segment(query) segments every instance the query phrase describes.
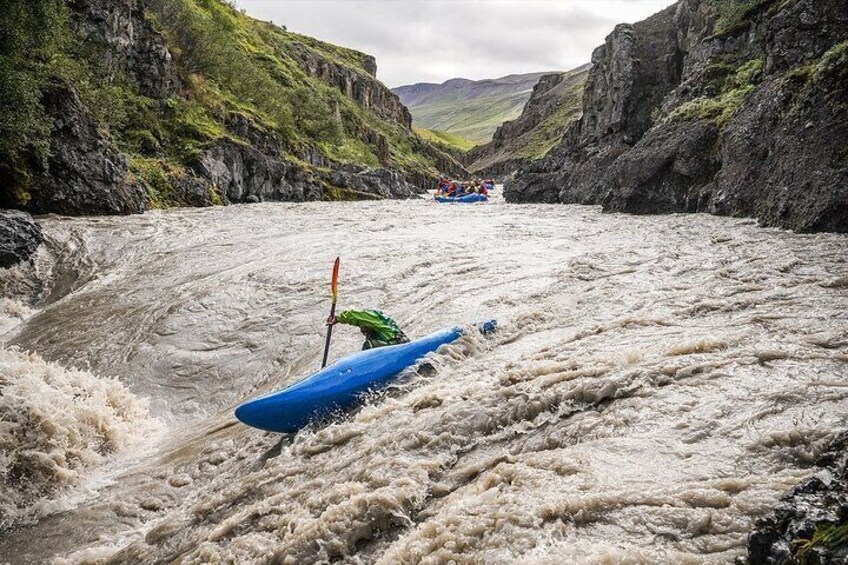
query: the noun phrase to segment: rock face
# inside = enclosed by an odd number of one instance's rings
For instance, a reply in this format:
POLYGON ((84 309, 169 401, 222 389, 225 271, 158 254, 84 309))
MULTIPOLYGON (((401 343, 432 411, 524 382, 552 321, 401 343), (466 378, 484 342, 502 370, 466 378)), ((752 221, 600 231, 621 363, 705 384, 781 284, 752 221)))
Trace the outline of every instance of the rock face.
POLYGON ((74 27, 87 47, 96 49, 111 73, 121 69, 137 83, 141 94, 156 99, 164 99, 176 93, 180 86, 178 74, 162 35, 156 31, 144 15, 144 4, 136 0, 119 0, 107 2, 100 0, 81 0, 74 3, 72 14, 74 27))
POLYGON ((74 90, 64 85, 56 85, 44 95, 44 104, 54 119, 50 142, 50 153, 46 168, 41 168, 34 173, 28 184, 28 195, 27 210, 33 213, 56 213, 72 215, 97 214, 118 214, 139 213, 145 210, 147 205, 147 196, 144 190, 129 177, 127 159, 101 131, 88 113, 74 90))
POLYGON ((204 194, 209 194, 207 182, 213 187, 224 203, 247 203, 267 201, 300 201, 319 200, 328 196, 338 200, 350 200, 376 198, 408 198, 420 192, 419 188, 409 182, 397 171, 384 168, 373 169, 352 165, 337 166, 316 172, 291 162, 270 157, 252 146, 225 139, 218 142, 199 159, 194 169, 196 174, 192 182, 187 179, 183 181, 188 194, 196 194, 201 201, 204 194), (195 187, 193 183, 199 183, 201 187, 195 187))
POLYGON ((505 190, 506 199, 515 202, 551 202, 601 204, 605 210, 638 213, 702 212, 758 218, 762 224, 804 231, 848 231, 848 94, 848 47, 848 4, 838 0, 752 1, 744 11, 732 11, 732 3, 714 0, 684 0, 640 23, 618 26, 595 53, 584 95, 582 118, 566 131, 562 143, 543 160, 525 165, 505 190))
POLYGON ((466 160, 471 171, 482 176, 505 177, 531 161, 542 157, 561 139, 569 125, 580 116, 582 108, 582 91, 591 65, 586 65, 565 73, 551 73, 543 75, 534 87, 531 95, 520 116, 515 120, 504 122, 496 131, 491 142, 474 148, 467 153, 466 160))
POLYGON ((326 58, 320 57, 313 52, 300 46, 292 44, 289 51, 307 73, 317 77, 329 85, 337 88, 348 97, 382 117, 410 130, 412 122, 410 111, 404 106, 399 97, 376 79, 376 60, 372 57, 366 57, 364 66, 367 73, 360 73, 326 58))
POLYGON ((848 433, 842 433, 815 465, 818 471, 815 476, 808 478, 784 496, 769 515, 758 521, 754 531, 749 537, 747 562, 751 565, 804 564, 843 564, 848 562, 848 433))
POLYGON ((29 214, 15 210, 0 210, 0 268, 7 268, 21 262, 29 260, 36 251, 42 240, 42 233, 40 227, 34 222, 29 214))
POLYGON ((203 155, 198 164, 197 171, 204 178, 208 179, 226 201, 233 203, 282 200, 304 201, 320 199, 321 194, 320 188, 306 182, 305 178, 297 178, 297 170, 285 162, 267 156, 255 148, 229 140, 222 140, 203 155))

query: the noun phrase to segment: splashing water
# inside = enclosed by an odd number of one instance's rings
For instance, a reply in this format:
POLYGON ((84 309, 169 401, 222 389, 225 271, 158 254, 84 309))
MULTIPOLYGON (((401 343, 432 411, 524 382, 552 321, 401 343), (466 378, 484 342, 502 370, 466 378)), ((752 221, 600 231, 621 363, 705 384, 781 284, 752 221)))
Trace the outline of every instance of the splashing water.
MULTIPOLYGON (((124 464, 96 496, 28 527, 0 533, 0 554, 21 563, 51 559, 67 563, 207 562, 486 563, 725 563, 742 554, 752 522, 807 473, 809 464, 848 419, 848 239, 843 235, 801 235, 759 228, 747 221, 700 215, 649 217, 605 215, 592 208, 561 206, 442 206, 427 202, 270 204, 152 213, 128 218, 44 219, 53 264, 41 287, 42 305, 7 337, 9 343, 66 366, 84 367, 89 375, 113 375, 136 396, 150 400, 151 412, 169 428, 153 454, 124 464), (501 328, 491 339, 469 336, 434 355, 434 372, 413 373, 354 413, 286 439, 235 423, 231 407, 246 398, 282 387, 318 369, 329 294, 329 270, 336 255, 341 255, 340 307, 380 307, 414 337, 450 325, 497 317, 501 328)), ((334 334, 331 357, 359 349, 359 332, 341 327, 334 334)), ((151 428, 142 420, 126 419, 123 431, 144 438, 151 428)))

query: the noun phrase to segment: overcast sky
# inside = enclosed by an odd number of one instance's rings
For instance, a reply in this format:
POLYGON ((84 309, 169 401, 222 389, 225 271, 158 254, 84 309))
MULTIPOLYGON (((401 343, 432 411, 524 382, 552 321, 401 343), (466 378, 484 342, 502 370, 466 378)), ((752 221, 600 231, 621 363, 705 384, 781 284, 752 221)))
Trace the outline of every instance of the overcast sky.
POLYGON ((377 57, 378 77, 390 87, 419 82, 440 82, 457 77, 474 79, 495 78, 509 74, 556 70, 568 70, 589 61, 593 49, 600 44, 617 23, 639 21, 671 4, 675 0, 237 0, 238 5, 254 17, 284 25, 290 30, 369 53, 377 57))

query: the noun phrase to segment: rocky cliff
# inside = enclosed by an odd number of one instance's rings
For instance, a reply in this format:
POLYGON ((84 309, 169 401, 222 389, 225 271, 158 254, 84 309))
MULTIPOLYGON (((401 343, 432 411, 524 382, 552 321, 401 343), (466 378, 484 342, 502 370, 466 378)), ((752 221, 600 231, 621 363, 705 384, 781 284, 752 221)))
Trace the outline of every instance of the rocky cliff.
POLYGON ((531 161, 541 158, 560 141, 567 128, 574 120, 579 119, 582 106, 582 94, 590 65, 585 65, 565 73, 550 73, 542 76, 534 87, 531 95, 518 118, 504 123, 497 128, 491 142, 474 148, 466 155, 469 170, 479 175, 502 177, 509 175, 521 166, 526 165, 531 161))
POLYGON ((551 202, 601 204, 605 210, 638 213, 696 212, 758 217, 762 224, 804 231, 848 231, 848 4, 841 0, 683 0, 641 23, 618 26, 595 52, 583 98, 583 116, 565 134, 562 142, 544 159, 524 166, 505 190, 506 199, 515 202, 551 202))
POLYGON ((25 70, 17 82, 31 85, 36 125, 27 130, 16 124, 23 110, 11 106, 1 109, 17 146, 0 145, 0 206, 38 213, 89 214, 137 213, 153 207, 188 205, 195 206, 269 200, 297 200, 407 197, 428 188, 439 171, 463 172, 459 162, 411 132, 411 116, 400 100, 375 78, 376 62, 371 56, 289 32, 270 23, 255 21, 220 0, 83 0, 72 2, 45 0, 43 7, 16 0, 0 22, 5 30, 16 18, 34 26, 24 33, 18 58, 4 53, 0 66, 25 70), (35 25, 44 12, 56 14, 49 22, 49 34, 35 25))
POLYGON ((377 66, 374 58, 367 55, 362 64, 362 72, 352 72, 350 68, 318 55, 313 51, 293 41, 289 46, 293 56, 306 72, 337 88, 349 98, 355 101, 367 109, 374 111, 377 115, 394 122, 408 129, 412 127, 412 117, 408 109, 397 96, 376 79, 377 66))

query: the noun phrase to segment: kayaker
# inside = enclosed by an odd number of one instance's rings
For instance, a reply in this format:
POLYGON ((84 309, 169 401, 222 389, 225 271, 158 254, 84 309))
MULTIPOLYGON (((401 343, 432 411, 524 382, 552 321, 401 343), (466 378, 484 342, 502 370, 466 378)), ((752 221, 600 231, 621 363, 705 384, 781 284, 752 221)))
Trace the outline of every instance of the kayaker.
POLYGON ((388 317, 378 310, 345 310, 334 317, 330 317, 327 321, 327 325, 334 325, 338 323, 359 327, 366 340, 363 344, 362 350, 409 342, 408 338, 401 330, 395 321, 388 317))

